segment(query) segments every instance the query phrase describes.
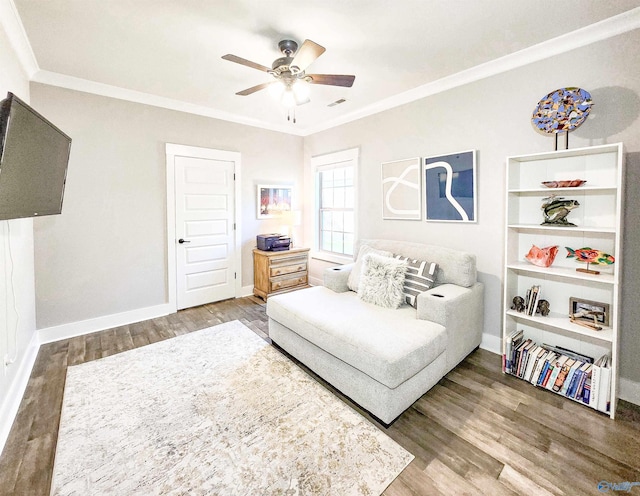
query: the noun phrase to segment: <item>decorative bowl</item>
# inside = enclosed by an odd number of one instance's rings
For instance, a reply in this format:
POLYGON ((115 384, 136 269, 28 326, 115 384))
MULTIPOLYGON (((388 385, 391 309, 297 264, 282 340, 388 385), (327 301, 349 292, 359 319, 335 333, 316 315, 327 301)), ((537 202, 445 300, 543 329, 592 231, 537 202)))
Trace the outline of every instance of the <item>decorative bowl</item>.
POLYGON ((573 180, 549 181, 542 182, 543 185, 549 188, 559 188, 578 187, 583 185, 587 180, 575 179, 573 180))

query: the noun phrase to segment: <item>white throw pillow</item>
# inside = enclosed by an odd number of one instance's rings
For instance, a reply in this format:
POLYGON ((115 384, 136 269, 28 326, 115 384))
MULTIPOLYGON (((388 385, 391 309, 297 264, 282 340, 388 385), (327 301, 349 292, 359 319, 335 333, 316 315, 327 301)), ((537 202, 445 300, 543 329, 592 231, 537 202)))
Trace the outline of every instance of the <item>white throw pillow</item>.
POLYGON ((368 245, 362 245, 359 250, 357 258, 348 278, 347 285, 350 290, 357 292, 359 284, 360 276, 362 270, 363 258, 367 254, 371 253, 386 257, 392 257, 392 252, 377 249, 373 248, 368 245))
POLYGON ((406 262, 396 259, 371 253, 363 256, 363 265, 358 288, 358 297, 364 301, 387 308, 397 308, 403 303, 404 299, 403 287, 406 273, 406 262))
POLYGON ((437 267, 437 263, 411 259, 398 255, 394 255, 395 258, 406 262, 407 266, 404 287, 405 301, 413 307, 417 307, 417 295, 431 288, 435 285, 437 267))

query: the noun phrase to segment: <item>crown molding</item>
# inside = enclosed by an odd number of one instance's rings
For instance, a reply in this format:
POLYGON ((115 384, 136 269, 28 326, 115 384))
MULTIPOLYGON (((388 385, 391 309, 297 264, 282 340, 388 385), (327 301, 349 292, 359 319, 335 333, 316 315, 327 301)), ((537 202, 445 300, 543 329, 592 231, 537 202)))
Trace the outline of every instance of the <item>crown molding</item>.
POLYGON ((245 117, 199 105, 115 86, 44 70, 38 70, 30 80, 34 82, 83 92, 156 107, 188 113, 264 129, 289 134, 298 134, 285 125, 276 125, 255 119, 245 117))
POLYGON ((361 109, 324 122, 320 125, 307 127, 299 126, 294 129, 290 126, 274 124, 198 105, 52 72, 40 70, 18 13, 12 0, 0 0, 0 20, 15 51, 30 81, 178 111, 222 120, 297 136, 307 136, 427 97, 573 50, 640 28, 640 6, 623 13, 482 64, 379 101, 361 109))
POLYGON ((29 81, 39 69, 37 60, 31 46, 16 7, 13 0, 0 0, 0 23, 5 31, 7 37, 29 81))
POLYGON ((640 28, 640 6, 626 12, 521 50, 437 80, 377 102, 371 105, 306 130, 305 136, 326 130, 344 124, 430 96, 539 61, 600 41, 640 28))

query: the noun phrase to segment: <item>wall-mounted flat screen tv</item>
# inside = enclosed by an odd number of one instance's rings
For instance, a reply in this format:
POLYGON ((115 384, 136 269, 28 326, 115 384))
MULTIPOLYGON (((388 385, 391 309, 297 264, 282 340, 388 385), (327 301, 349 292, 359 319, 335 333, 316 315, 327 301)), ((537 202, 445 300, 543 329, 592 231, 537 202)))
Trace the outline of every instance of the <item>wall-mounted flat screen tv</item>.
POLYGON ((0 102, 0 220, 50 215, 61 213, 71 144, 71 138, 13 94, 8 92, 7 98, 0 102))

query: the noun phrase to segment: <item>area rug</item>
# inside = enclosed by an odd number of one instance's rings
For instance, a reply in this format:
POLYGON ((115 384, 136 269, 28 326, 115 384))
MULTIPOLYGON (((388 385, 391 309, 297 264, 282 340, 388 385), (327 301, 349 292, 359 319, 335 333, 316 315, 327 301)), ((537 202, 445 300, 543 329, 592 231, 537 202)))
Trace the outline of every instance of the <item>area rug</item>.
POLYGON ((94 361, 68 368, 55 461, 51 494, 57 495, 341 495, 380 495, 414 457, 371 423, 342 402, 275 349, 238 321, 234 321, 94 361))

